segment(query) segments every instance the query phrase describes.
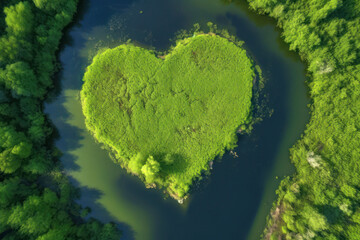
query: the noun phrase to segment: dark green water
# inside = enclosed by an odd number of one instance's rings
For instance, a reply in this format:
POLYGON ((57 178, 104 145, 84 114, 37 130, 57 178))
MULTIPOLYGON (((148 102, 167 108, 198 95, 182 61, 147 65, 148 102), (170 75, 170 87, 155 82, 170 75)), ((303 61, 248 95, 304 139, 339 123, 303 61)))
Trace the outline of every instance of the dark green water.
POLYGON ((60 56, 63 68, 60 77, 60 91, 58 97, 46 106, 46 111, 58 129, 60 137, 56 144, 64 154, 62 159, 67 173, 76 186, 81 187, 82 197, 78 202, 93 209, 91 215, 103 221, 115 221, 124 231, 124 239, 152 240, 247 239, 258 239, 264 228, 265 221, 275 197, 275 190, 283 176, 290 174, 294 171, 289 159, 288 150, 296 141, 304 129, 309 116, 308 115, 305 81, 305 67, 295 55, 287 50, 287 46, 283 44, 273 22, 268 18, 259 16, 247 10, 246 4, 234 5, 225 5, 219 0, 88 0, 81 3, 79 13, 72 26, 68 29, 60 56), (153 189, 149 190, 135 177, 129 175, 117 165, 113 164, 108 155, 93 139, 86 130, 79 100, 79 94, 82 84, 82 77, 89 58, 99 48, 105 46, 114 46, 129 38, 142 44, 154 47, 159 50, 168 49, 171 39, 177 30, 190 28, 195 22, 204 23, 210 21, 228 30, 246 43, 245 47, 261 67, 267 82, 265 91, 269 97, 268 106, 274 110, 273 115, 257 125, 250 136, 240 136, 237 151, 238 159, 226 153, 221 161, 215 162, 211 176, 200 183, 191 197, 183 206, 170 199, 164 200, 161 192, 153 189))

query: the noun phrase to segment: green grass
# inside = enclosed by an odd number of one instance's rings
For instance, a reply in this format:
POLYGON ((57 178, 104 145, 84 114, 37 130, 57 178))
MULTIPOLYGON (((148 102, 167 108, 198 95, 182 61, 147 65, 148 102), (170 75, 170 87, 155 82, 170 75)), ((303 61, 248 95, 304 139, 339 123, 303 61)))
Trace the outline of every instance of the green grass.
POLYGON ((225 150, 235 147, 237 140, 236 132, 239 127, 249 121, 252 95, 252 81, 254 77, 252 62, 246 55, 246 51, 229 40, 213 34, 202 34, 179 41, 169 54, 161 58, 156 57, 155 53, 146 49, 127 44, 99 53, 88 68, 85 74, 81 98, 87 127, 98 141, 114 152, 118 162, 129 171, 138 176, 149 186, 164 187, 172 197, 179 199, 187 196, 191 183, 205 171, 209 170, 208 162, 223 154, 225 150))

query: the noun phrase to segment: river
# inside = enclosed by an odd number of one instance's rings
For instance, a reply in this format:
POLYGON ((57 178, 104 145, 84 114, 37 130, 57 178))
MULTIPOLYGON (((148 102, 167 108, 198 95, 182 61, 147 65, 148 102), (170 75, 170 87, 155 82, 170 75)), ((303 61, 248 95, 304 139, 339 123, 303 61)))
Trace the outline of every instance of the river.
POLYGON ((66 32, 59 56, 63 68, 59 74, 58 95, 45 105, 45 110, 58 130, 60 138, 55 143, 63 153, 62 160, 66 172, 73 183, 81 189, 81 197, 78 201, 81 205, 92 207, 91 217, 95 217, 105 222, 115 221, 124 232, 124 239, 149 240, 181 240, 258 239, 264 228, 267 216, 273 202, 276 198, 275 191, 280 181, 285 176, 293 173, 294 169, 289 159, 289 149, 301 135, 309 118, 307 90, 305 83, 305 66, 295 54, 288 51, 288 47, 282 42, 279 31, 272 20, 249 11, 246 4, 226 4, 220 0, 86 0, 80 2, 78 15, 66 32), (221 160, 216 161, 210 176, 199 183, 189 199, 182 205, 171 199, 164 199, 164 195, 158 190, 147 189, 137 177, 131 176, 112 162, 108 155, 86 130, 79 97, 84 71, 96 49, 106 46, 113 47, 130 38, 138 43, 153 47, 158 50, 166 50, 170 45, 169 39, 174 37, 176 31, 189 28, 195 23, 205 24, 208 20, 227 30, 245 42, 244 47, 260 66, 267 81, 264 91, 268 97, 267 105, 274 113, 256 125, 251 135, 239 137, 238 146, 235 150, 239 157, 235 158, 227 152, 221 160))

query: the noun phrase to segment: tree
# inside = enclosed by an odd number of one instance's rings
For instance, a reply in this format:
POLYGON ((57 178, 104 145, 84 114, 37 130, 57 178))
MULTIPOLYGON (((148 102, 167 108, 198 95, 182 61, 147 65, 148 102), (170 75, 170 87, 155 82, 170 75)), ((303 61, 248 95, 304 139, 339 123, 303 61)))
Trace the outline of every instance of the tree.
POLYGON ((69 10, 72 11, 75 9, 76 9, 76 5, 74 1, 55 0, 33 0, 34 3, 36 7, 42 10, 49 12, 61 12, 64 14, 66 13, 65 9, 69 11, 69 10))
POLYGON ((20 2, 17 4, 4 9, 6 16, 5 20, 7 25, 6 31, 10 34, 14 35, 19 38, 29 38, 31 35, 33 28, 34 18, 31 5, 30 6, 29 2, 25 1, 26 2, 20 2))
POLYGON ((57 10, 62 8, 60 8, 63 1, 59 0, 33 0, 34 3, 36 7, 40 9, 49 11, 50 10, 57 10))
POLYGON ((149 156, 145 164, 141 169, 141 171, 145 177, 146 184, 147 183, 149 184, 154 183, 154 182, 160 170, 160 163, 155 160, 154 160, 153 156, 149 156))
POLYGON ((61 216, 61 212, 57 211, 58 207, 58 199, 55 193, 48 189, 45 189, 44 193, 40 196, 33 195, 28 198, 24 203, 15 207, 11 210, 11 214, 8 220, 8 224, 14 228, 19 228, 21 233, 26 234, 43 234, 49 231, 52 225, 64 224, 64 222, 59 220, 64 220, 64 217, 61 216))
POLYGON ((40 97, 43 93, 42 89, 38 86, 36 77, 33 71, 27 63, 23 62, 17 62, 13 64, 7 65, 6 70, 1 73, 0 77, 0 81, 3 82, 8 89, 12 90, 14 97, 25 96, 31 96, 40 97))
POLYGON ((0 146, 4 149, 0 154, 0 170, 6 173, 12 173, 16 171, 21 165, 22 160, 30 156, 32 149, 32 145, 27 139, 23 133, 16 131, 13 127, 7 126, 3 126, 5 127, 0 127, 0 146))
POLYGON ((141 153, 138 153, 138 154, 132 157, 129 162, 128 165, 129 170, 136 175, 140 175, 142 172, 142 168, 145 162, 145 159, 141 153))
POLYGON ((307 223, 311 230, 315 231, 319 231, 327 229, 329 226, 326 219, 324 215, 320 214, 316 209, 309 205, 306 205, 303 210, 301 214, 307 221, 307 223))
POLYGON ((0 170, 4 172, 5 173, 12 173, 16 171, 21 165, 21 159, 12 154, 11 153, 11 149, 7 149, 0 153, 0 170))
POLYGON ((343 0, 338 0, 322 1, 314 0, 316 1, 311 1, 313 10, 308 12, 311 14, 312 14, 311 20, 312 20, 314 25, 315 25, 321 20, 327 18, 327 16, 337 9, 338 8, 342 6, 343 2, 343 0))
POLYGON ((32 187, 27 186, 21 178, 17 177, 13 177, 11 178, 5 179, 4 181, 0 183, 0 206, 7 208, 14 205, 18 202, 20 202, 24 200, 28 195, 33 194, 36 192, 32 187))
POLYGON ((2 64, 20 60, 31 61, 33 54, 32 52, 33 46, 30 42, 24 40, 13 35, 5 35, 2 37, 0 37, 0 61, 2 64))
POLYGON ((39 151, 38 151, 32 155, 27 163, 23 166, 23 170, 30 173, 35 174, 43 174, 47 172, 51 167, 51 163, 52 164, 50 159, 47 155, 45 151, 41 150, 39 151))

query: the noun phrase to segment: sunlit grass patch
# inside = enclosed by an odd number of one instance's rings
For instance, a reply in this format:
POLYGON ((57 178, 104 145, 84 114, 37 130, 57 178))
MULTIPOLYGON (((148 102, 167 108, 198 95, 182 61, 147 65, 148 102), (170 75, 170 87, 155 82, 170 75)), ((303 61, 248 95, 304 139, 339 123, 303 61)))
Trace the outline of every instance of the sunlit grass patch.
POLYGON ((237 142, 236 131, 239 127, 249 121, 252 95, 252 83, 254 72, 251 60, 247 56, 245 50, 225 38, 212 34, 202 34, 180 40, 168 55, 158 58, 153 51, 127 44, 104 51, 96 56, 83 77, 85 82, 81 94, 82 104, 87 126, 96 139, 114 152, 119 163, 138 176, 149 186, 158 186, 166 188, 169 194, 175 198, 180 199, 186 196, 193 180, 209 169, 209 162, 217 156, 221 156, 226 149, 232 149, 237 142))

